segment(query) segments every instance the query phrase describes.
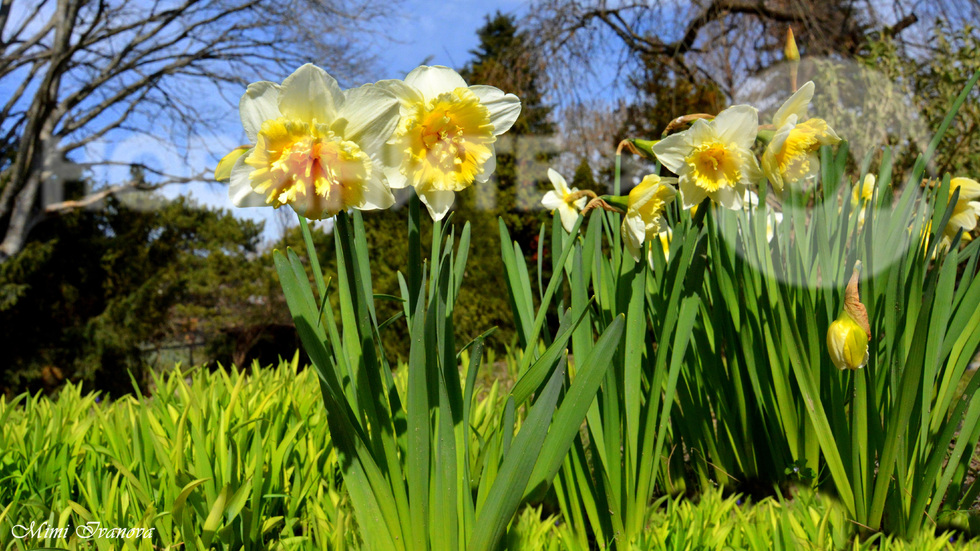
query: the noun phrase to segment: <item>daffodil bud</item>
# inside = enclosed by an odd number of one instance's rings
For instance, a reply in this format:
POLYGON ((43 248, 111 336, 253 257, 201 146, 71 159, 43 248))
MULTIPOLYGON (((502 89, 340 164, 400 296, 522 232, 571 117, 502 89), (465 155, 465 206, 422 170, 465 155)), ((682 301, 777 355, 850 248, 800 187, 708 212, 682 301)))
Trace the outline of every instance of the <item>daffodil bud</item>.
POLYGON ((850 281, 845 292, 844 308, 839 317, 831 324, 827 334, 827 345, 830 356, 835 366, 841 370, 847 369, 854 370, 862 368, 868 363, 869 355, 870 328, 868 322, 866 309, 860 301, 857 286, 858 275, 856 271, 850 281))
POLYGON ((787 31, 786 45, 784 49, 784 53, 788 61, 797 62, 800 60, 800 55, 797 46, 792 28, 790 27, 787 31))

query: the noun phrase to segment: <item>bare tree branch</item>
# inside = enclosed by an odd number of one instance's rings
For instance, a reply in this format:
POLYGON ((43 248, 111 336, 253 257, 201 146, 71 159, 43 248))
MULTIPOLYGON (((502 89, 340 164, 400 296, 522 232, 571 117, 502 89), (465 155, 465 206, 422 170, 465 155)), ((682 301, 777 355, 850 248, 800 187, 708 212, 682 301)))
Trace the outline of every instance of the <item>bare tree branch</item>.
MULTIPOLYGON (((40 186, 47 186, 44 167, 53 162, 75 162, 75 166, 95 166, 81 162, 87 145, 125 139, 136 134, 166 143, 186 161, 188 144, 217 117, 201 97, 226 98, 223 87, 288 73, 302 63, 313 59, 341 78, 361 78, 372 63, 367 51, 354 47, 355 39, 377 31, 376 23, 392 14, 391 1, 377 0, 0 0, 0 84, 15 94, 0 105, 0 263, 23 247, 31 227, 41 218, 99 202, 100 198, 127 190, 204 179, 204 172, 193 175, 164 174, 155 168, 123 162, 156 180, 152 182, 116 181, 106 174, 85 197, 71 197, 54 205, 40 206, 40 186)), ((112 162, 99 162, 98 166, 112 166, 112 162)))

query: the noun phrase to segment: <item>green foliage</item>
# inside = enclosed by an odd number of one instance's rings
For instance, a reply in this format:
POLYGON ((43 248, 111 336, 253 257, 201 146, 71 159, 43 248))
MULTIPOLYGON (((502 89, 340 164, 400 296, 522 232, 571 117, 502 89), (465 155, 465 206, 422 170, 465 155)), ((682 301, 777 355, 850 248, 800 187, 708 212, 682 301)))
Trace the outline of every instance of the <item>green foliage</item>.
POLYGON ((980 75, 978 71, 956 100, 927 150, 901 185, 894 183, 887 153, 877 173, 879 186, 875 199, 863 207, 863 221, 850 201, 846 143, 837 152, 823 148, 820 186, 782 194, 784 220, 769 243, 764 210, 707 212, 700 228, 679 212, 672 240, 698 244, 706 258, 697 288, 706 306, 694 331, 695 360, 684 364, 673 422, 676 436, 692 457, 686 467, 696 473, 701 486, 762 478, 770 483, 783 472, 837 494, 849 517, 864 527, 911 537, 930 527, 963 524, 980 488, 968 475, 969 459, 980 438, 980 401, 973 399, 980 382, 973 379, 958 402, 951 399, 980 343, 980 296, 976 268, 980 250, 976 244, 943 252, 937 248, 952 210, 947 206, 949 180, 920 194, 919 180, 932 152, 980 75), (865 369, 841 372, 834 368, 825 346, 828 327, 842 309, 843 291, 857 260, 865 267, 859 294, 870 315, 870 359, 865 369))
POLYGON ((196 339, 203 335, 216 335, 225 327, 247 324, 250 320, 282 316, 280 304, 269 304, 270 286, 275 284, 269 268, 252 262, 261 232, 261 225, 233 218, 229 212, 201 209, 182 198, 170 202, 157 198, 139 208, 130 208, 118 199, 108 198, 103 209, 79 211, 45 221, 33 230, 32 240, 22 252, 0 266, 0 325, 6 328, 1 339, 6 355, 0 382, 8 390, 57 386, 61 378, 89 383, 112 393, 131 391, 129 372, 140 382, 147 364, 144 352, 149 345, 166 343, 185 336, 196 339), (265 304, 252 306, 249 296, 262 296, 265 304))
MULTIPOLYGON (((593 333, 618 315, 626 315, 627 331, 587 419, 587 430, 575 444, 555 485, 559 505, 569 525, 567 534, 585 548, 592 540, 601 548, 628 549, 644 540, 644 511, 656 493, 703 492, 714 485, 747 489, 792 483, 812 485, 837 494, 847 517, 866 529, 913 537, 933 527, 966 529, 978 522, 974 505, 980 486, 967 472, 980 435, 980 401, 974 400, 980 381, 973 377, 958 401, 952 398, 980 344, 979 243, 943 251, 937 248, 951 214, 948 179, 920 196, 919 177, 980 75, 977 71, 953 104, 928 148, 902 186, 894 185, 888 155, 877 172, 879 188, 874 200, 859 213, 851 202, 847 146, 823 149, 820 184, 781 194, 783 219, 770 242, 765 207, 733 211, 702 204, 696 215, 671 204, 672 241, 665 256, 656 245, 638 266, 620 247, 620 215, 593 210, 585 234, 566 234, 556 219, 552 225, 552 248, 573 241, 575 254, 550 261, 568 282, 572 313, 586 317, 571 338, 575 358, 591 353, 593 333), (843 290, 857 260, 866 268, 860 292, 871 314, 871 358, 864 370, 839 372, 833 365, 825 345, 828 327, 842 309, 843 290)), ((537 344, 543 312, 532 309, 533 279, 523 265, 507 260, 523 253, 502 231, 502 250, 522 346, 537 344)), ((522 364, 515 393, 530 374, 522 364)), ((537 286, 542 305, 553 295, 537 286)))
MULTIPOLYGON (((354 521, 350 499, 338 478, 340 458, 328 435, 326 415, 316 392, 317 374, 309 369, 297 372, 294 361, 269 368, 256 366, 248 373, 173 370, 153 378, 154 397, 102 400, 69 383, 56 398, 20 396, 14 401, 0 400, 0 550, 9 551, 42 546, 61 547, 70 551, 122 549, 156 550, 207 549, 252 550, 360 550, 360 529, 354 521), (154 528, 154 536, 147 540, 13 539, 12 527, 33 522, 74 529, 82 523, 97 521, 104 527, 154 528)), ((756 501, 707 489, 698 500, 663 498, 644 510, 646 533, 635 549, 801 549, 980 549, 978 541, 949 543, 953 534, 921 535, 909 544, 884 535, 854 542, 854 527, 837 501, 805 491, 756 501)), ((581 551, 563 518, 531 506, 520 509, 506 536, 506 548, 533 551, 581 551)), ((473 400, 497 420, 503 400, 473 400)))
POLYGON ((119 549, 120 539, 15 540, 13 526, 47 522, 53 527, 75 527, 90 522, 100 522, 103 528, 153 528, 153 538, 128 540, 127 549, 205 549, 214 544, 220 549, 284 549, 317 540, 319 549, 344 549, 357 540, 353 532, 343 529, 352 521, 347 500, 336 479, 336 452, 332 449, 326 429, 326 416, 316 394, 308 391, 316 383, 313 371, 296 372, 295 361, 270 369, 253 369, 251 375, 237 372, 173 371, 151 378, 153 397, 100 402, 98 395, 82 393, 79 386, 67 384, 54 400, 23 395, 10 402, 0 398, 0 480, 0 549, 21 549, 24 543, 70 549, 119 549))
MULTIPOLYGON (((457 351, 453 312, 458 300, 470 246, 470 226, 465 224, 457 243, 454 231, 445 231, 441 222, 433 224, 429 265, 422 265, 419 199, 413 195, 409 210, 407 275, 398 274, 404 313, 411 341, 406 395, 399 394, 384 354, 379 355, 386 328, 398 318, 382 322, 377 316, 364 225, 360 213, 340 213, 335 220, 336 288, 341 322, 337 325, 311 233, 305 219, 300 219, 310 261, 309 273, 294 251, 274 255, 284 294, 305 348, 319 376, 321 393, 341 462, 340 468, 359 524, 373 528, 361 534, 369 549, 494 549, 503 538, 523 499, 548 488, 585 416, 608 365, 606 359, 616 348, 625 323, 621 315, 607 325, 589 355, 580 360, 574 382, 565 386, 568 340, 576 322, 568 311, 563 317, 564 332, 539 355, 526 351, 522 382, 510 392, 501 423, 492 435, 480 434, 470 421, 476 376, 481 364, 484 334, 457 351), (471 470, 469 449, 474 442, 486 450, 478 469, 471 470), (464 383, 460 376, 462 348, 473 348, 464 383), (523 422, 518 422, 518 409, 524 409, 523 422)), ((553 279, 542 301, 546 311, 559 279, 553 279)), ((544 320, 541 316, 527 341, 535 344, 544 320)), ((561 255, 566 258, 571 250, 570 242, 561 255)), ((504 258, 513 270, 514 258, 504 258)))

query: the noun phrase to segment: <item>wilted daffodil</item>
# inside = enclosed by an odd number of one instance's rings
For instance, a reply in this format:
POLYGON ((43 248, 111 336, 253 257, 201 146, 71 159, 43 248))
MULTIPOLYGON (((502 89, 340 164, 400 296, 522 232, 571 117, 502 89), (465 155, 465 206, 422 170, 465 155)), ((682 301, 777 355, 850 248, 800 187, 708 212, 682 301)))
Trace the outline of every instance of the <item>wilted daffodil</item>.
POLYGON ((350 208, 365 210, 387 208, 393 204, 393 196, 384 181, 379 159, 380 149, 397 123, 398 103, 394 96, 380 87, 368 85, 346 91, 341 90, 334 79, 318 67, 308 64, 299 68, 280 85, 270 82, 259 82, 249 85, 240 102, 240 114, 245 131, 253 145, 246 150, 236 149, 219 164, 218 176, 222 176, 232 158, 237 156, 230 171, 229 195, 236 206, 279 206, 288 204, 298 213, 310 219, 323 219, 350 208))
POLYGON ((385 173, 392 188, 402 188, 412 184, 435 221, 442 219, 454 201, 455 194, 476 182, 486 182, 496 167, 494 143, 497 137, 507 131, 517 119, 522 105, 517 97, 490 86, 468 86, 459 74, 445 66, 420 66, 408 74, 404 81, 392 80, 379 82, 400 99, 400 121, 394 133, 388 141, 384 153, 385 173))
POLYGON ((627 211, 622 223, 621 230, 626 248, 637 261, 641 258, 642 245, 645 240, 652 238, 667 229, 667 224, 663 216, 663 211, 666 205, 674 200, 676 192, 672 185, 677 181, 673 178, 663 178, 652 174, 647 176, 635 187, 629 192, 627 211))
POLYGON ((854 370, 864 367, 869 359, 869 344, 871 333, 866 308, 860 301, 858 289, 858 275, 855 271, 845 291, 844 307, 839 317, 831 324, 827 334, 827 345, 830 356, 835 366, 841 370, 847 369, 854 370))
POLYGON ((571 232, 580 212, 586 205, 588 199, 585 195, 577 198, 573 195, 580 190, 576 188, 569 188, 565 178, 553 169, 548 168, 548 176, 555 190, 546 192, 541 202, 544 207, 552 211, 558 210, 562 224, 566 231, 571 232))
POLYGON ((737 105, 722 111, 712 121, 696 120, 690 129, 664 138, 653 146, 653 151, 662 164, 677 175, 684 208, 689 208, 698 204, 707 197, 729 209, 741 209, 743 196, 748 186, 758 181, 761 176, 759 166, 751 150, 758 131, 758 114, 755 108, 745 105, 737 105))
POLYGON ((819 170, 820 165, 816 152, 821 145, 833 145, 841 140, 825 120, 817 118, 808 118, 808 107, 814 93, 814 85, 811 80, 805 84, 790 97, 777 111, 774 117, 773 124, 776 130, 762 157, 762 167, 766 176, 777 191, 782 191, 785 185, 798 183, 815 176, 819 170))

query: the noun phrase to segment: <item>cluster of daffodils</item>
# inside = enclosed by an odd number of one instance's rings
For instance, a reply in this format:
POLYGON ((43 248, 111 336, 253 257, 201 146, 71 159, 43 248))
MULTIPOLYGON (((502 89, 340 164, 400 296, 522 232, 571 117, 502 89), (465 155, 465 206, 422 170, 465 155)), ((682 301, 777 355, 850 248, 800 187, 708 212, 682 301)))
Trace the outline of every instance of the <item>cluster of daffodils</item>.
MULTIPOLYGON (((971 232, 978 227, 978 221, 980 221, 980 184, 975 180, 964 177, 950 178, 949 192, 947 200, 951 201, 955 192, 959 191, 956 203, 951 205, 952 210, 950 217, 937 245, 932 252, 933 259, 942 252, 949 250, 957 233, 962 230, 961 243, 969 243, 973 238, 971 232)), ((932 221, 928 219, 920 231, 920 244, 924 250, 928 247, 932 230, 932 221)), ((911 226, 909 232, 913 231, 911 226)))
MULTIPOLYGON (((698 118, 689 129, 669 136, 652 145, 652 152, 660 163, 678 177, 672 178, 647 177, 628 194, 626 214, 621 229, 627 248, 637 260, 641 257, 644 242, 657 237, 663 245, 669 243, 669 230, 663 218, 663 208, 679 195, 683 208, 694 210, 704 199, 728 209, 758 208, 759 200, 755 190, 765 177, 778 195, 788 186, 805 187, 817 174, 819 167, 817 155, 820 146, 836 144, 841 140, 825 120, 809 117, 808 111, 814 92, 814 83, 807 82, 778 108, 773 120, 773 130, 760 162, 751 149, 760 137, 758 110, 748 105, 731 106, 709 120, 698 118)), ((555 191, 548 192, 542 202, 546 208, 559 212, 565 228, 570 229, 583 205, 578 202, 579 195, 561 179, 560 184, 552 177, 555 191)), ((779 212, 767 212, 767 238, 771 240, 782 217, 779 212)))
POLYGON ((249 85, 240 102, 240 116, 250 144, 236 149, 222 160, 216 172, 217 180, 230 180, 229 196, 238 207, 288 205, 305 218, 324 219, 348 209, 371 210, 388 208, 395 202, 391 189, 413 186, 434 219, 442 219, 454 202, 455 192, 488 180, 495 169, 495 139, 511 127, 520 113, 521 105, 517 97, 490 86, 469 86, 452 68, 420 66, 403 80, 389 80, 345 90, 322 69, 307 63, 279 84, 262 81, 249 85))

